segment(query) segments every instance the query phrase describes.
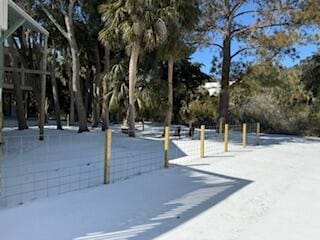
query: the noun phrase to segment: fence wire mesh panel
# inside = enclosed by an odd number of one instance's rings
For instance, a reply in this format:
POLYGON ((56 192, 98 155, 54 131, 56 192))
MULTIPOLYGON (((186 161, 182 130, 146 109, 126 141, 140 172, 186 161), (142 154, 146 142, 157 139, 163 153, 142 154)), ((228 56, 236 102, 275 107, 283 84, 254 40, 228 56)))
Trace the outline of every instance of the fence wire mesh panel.
POLYGON ((177 127, 171 128, 170 135, 170 142, 169 157, 170 163, 176 164, 187 163, 195 160, 200 158, 200 129, 198 128, 177 127))
MULTIPOLYGON (((167 167, 167 159, 171 165, 192 163, 204 157, 213 157, 224 153, 226 144, 225 139, 225 129, 215 125, 199 126, 190 128, 185 126, 172 126, 168 133, 166 138, 163 126, 155 127, 145 131, 139 131, 136 138, 129 138, 118 129, 113 129, 109 151, 106 150, 107 142, 105 134, 99 131, 79 134, 72 131, 61 134, 46 134, 44 141, 39 141, 39 135, 25 135, 17 136, 9 135, 4 137, 4 143, 0 147, 0 207, 8 207, 18 205, 36 199, 52 196, 114 182, 138 175, 167 167), (168 151, 165 151, 165 142, 169 143, 168 151)), ((228 130, 228 151, 239 151, 244 147, 243 143, 244 137, 243 125, 229 125, 228 130)), ((259 126, 255 124, 246 124, 246 145, 258 145, 260 140, 259 126)))
POLYGON ((208 125, 210 126, 205 126, 205 156, 207 157, 211 157, 215 155, 223 152, 223 148, 224 138, 223 131, 220 131, 219 126, 217 125, 208 125))
POLYGON ((162 135, 159 137, 137 138, 134 139, 117 135, 114 135, 112 142, 111 161, 111 174, 110 181, 114 182, 125 179, 137 175, 160 169, 164 167, 164 141, 162 135))
POLYGON ((252 123, 248 124, 248 145, 255 146, 260 144, 262 140, 261 135, 261 131, 260 124, 255 123, 252 123))
MULTIPOLYGON (((46 134, 44 141, 39 141, 39 135, 27 136, 5 136, 4 143, 1 147, 0 164, 0 207, 9 207, 19 205, 36 199, 58 195, 69 192, 101 185, 104 183, 105 155, 105 135, 102 133, 93 132, 79 134, 75 133, 69 134, 46 134)), ((139 137, 132 139, 123 134, 117 133, 113 134, 112 139, 110 175, 110 181, 111 183, 148 172, 160 169, 164 167, 164 139, 160 131, 156 131, 149 137, 139 137)))
POLYGON ((243 135, 242 134, 242 130, 243 126, 241 125, 229 125, 229 142, 231 145, 235 145, 238 146, 242 145, 242 139, 243 135))
POLYGON ((245 142, 245 146, 254 146, 259 144, 260 138, 260 129, 258 134, 257 123, 249 123, 244 125, 246 125, 245 127, 242 123, 242 125, 230 125, 229 128, 229 140, 231 147, 232 145, 236 148, 240 146, 240 147, 244 147, 244 140, 245 142), (245 133, 245 138, 244 136, 245 133))
POLYGON ((87 188, 101 184, 103 181, 103 158, 104 154, 103 149, 103 137, 89 134, 81 135, 47 135, 44 141, 39 141, 37 136, 16 136, 6 137, 2 150, 3 155, 1 159, 0 166, 1 170, 0 175, 1 179, 0 188, 0 206, 5 207, 21 204, 34 199, 57 195, 68 192, 87 188))

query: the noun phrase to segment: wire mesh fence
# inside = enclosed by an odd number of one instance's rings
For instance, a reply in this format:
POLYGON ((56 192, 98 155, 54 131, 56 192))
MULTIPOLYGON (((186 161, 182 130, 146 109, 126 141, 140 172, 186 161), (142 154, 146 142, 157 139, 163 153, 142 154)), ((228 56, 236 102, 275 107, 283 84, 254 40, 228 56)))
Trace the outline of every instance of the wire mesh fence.
POLYGON ((180 129, 181 135, 178 137, 173 136, 178 130, 171 130, 171 142, 170 149, 171 153, 169 159, 173 159, 172 163, 185 163, 201 157, 211 157, 227 151, 236 151, 245 147, 258 145, 260 140, 260 135, 259 124, 253 124, 237 125, 228 125, 227 130, 224 126, 221 130, 219 125, 214 125, 204 126, 203 132, 204 136, 203 145, 203 153, 201 153, 201 128, 197 127, 192 130, 186 128, 180 129))
POLYGON ((169 162, 173 164, 186 163, 191 161, 197 158, 199 158, 200 150, 200 130, 197 128, 187 128, 185 127, 180 129, 180 135, 174 134, 178 131, 173 128, 170 133, 170 139, 169 158, 169 162))
POLYGON ((147 138, 149 139, 139 138, 134 139, 130 138, 123 139, 123 137, 114 135, 112 142, 111 154, 111 158, 110 181, 112 183, 117 181, 126 179, 133 176, 138 175, 152 171, 160 169, 164 167, 164 141, 162 137, 157 139, 147 138))
MULTIPOLYGON (((100 185, 104 183, 113 183, 127 178, 163 168, 166 166, 166 157, 170 166, 192 162, 202 157, 212 157, 225 151, 225 130, 213 125, 211 126, 190 128, 183 126, 172 127, 166 137, 163 133, 163 128, 159 128, 150 132, 140 132, 138 138, 129 138, 115 130, 112 136, 111 145, 106 144, 107 140, 106 135, 100 132, 95 132, 79 134, 72 132, 60 134, 46 134, 44 141, 39 141, 39 135, 15 136, 5 136, 4 143, 0 148, 0 207, 6 207, 15 206, 35 199, 53 196, 100 185), (169 144, 169 149, 166 154, 165 147, 166 138, 169 144)), ((228 131, 228 150, 232 151, 243 147, 243 125, 230 125, 228 131)), ((247 124, 246 131, 246 145, 254 145, 258 143, 257 124, 247 124)))
POLYGON ((83 189, 101 184, 103 176, 102 168, 103 170, 103 141, 101 145, 97 136, 77 136, 76 135, 47 135, 44 141, 39 141, 37 136, 20 136, 6 137, 3 145, 1 165, 0 206, 11 206, 24 203, 28 201, 40 198, 57 195, 68 192, 83 189), (100 148, 96 148, 97 151, 85 151, 94 145, 100 145, 100 148))
POLYGON ((224 145, 224 138, 223 129, 220 129, 218 125, 208 125, 210 126, 205 126, 205 156, 209 156, 207 157, 213 156, 216 154, 221 153, 225 150, 223 149, 224 145))

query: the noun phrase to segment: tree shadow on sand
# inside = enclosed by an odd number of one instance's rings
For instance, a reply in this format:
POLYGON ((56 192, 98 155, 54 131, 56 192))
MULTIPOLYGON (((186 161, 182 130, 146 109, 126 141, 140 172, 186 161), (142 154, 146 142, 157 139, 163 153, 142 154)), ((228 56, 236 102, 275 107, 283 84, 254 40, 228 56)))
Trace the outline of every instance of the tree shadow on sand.
MULTIPOLYGON (((154 174, 161 175, 161 179, 150 176, 148 186, 146 187, 137 186, 138 190, 132 195, 130 195, 130 202, 135 204, 130 208, 136 211, 131 218, 120 219, 112 226, 102 229, 98 227, 93 227, 91 233, 87 233, 73 239, 80 240, 98 240, 127 239, 134 240, 153 239, 169 231, 174 229, 193 218, 213 207, 217 204, 248 185, 253 181, 213 173, 186 167, 179 166, 168 171, 164 170, 154 174), (145 197, 145 202, 137 202, 137 195, 143 193, 145 197), (124 220, 124 227, 119 227, 124 220), (156 198, 151 196, 156 193, 156 198), (148 198, 151 197, 152 201, 148 198)), ((126 211, 126 206, 127 202, 120 198, 121 204, 116 206, 120 209, 113 209, 115 212, 120 211, 126 211)), ((112 199, 117 199, 117 196, 113 196, 112 199)))
MULTIPOLYGON (((320 138, 306 137, 302 136, 290 135, 270 134, 262 134, 258 143, 261 147, 262 146, 279 145, 288 143, 309 144, 320 143, 320 138)), ((254 142, 254 140, 251 141, 254 142)))

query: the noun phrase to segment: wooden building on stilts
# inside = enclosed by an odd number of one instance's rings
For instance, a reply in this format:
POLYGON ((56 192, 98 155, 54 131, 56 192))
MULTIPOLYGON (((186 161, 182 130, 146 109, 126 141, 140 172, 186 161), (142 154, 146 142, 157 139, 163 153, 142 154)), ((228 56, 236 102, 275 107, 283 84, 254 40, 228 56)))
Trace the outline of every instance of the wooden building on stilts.
POLYGON ((11 0, 0 0, 0 143, 4 142, 3 141, 2 129, 4 125, 4 116, 17 118, 19 127, 24 128, 24 123, 29 115, 38 118, 39 128, 39 139, 43 141, 44 133, 46 90, 46 79, 51 73, 47 71, 47 45, 49 32, 37 22, 21 8, 11 0))

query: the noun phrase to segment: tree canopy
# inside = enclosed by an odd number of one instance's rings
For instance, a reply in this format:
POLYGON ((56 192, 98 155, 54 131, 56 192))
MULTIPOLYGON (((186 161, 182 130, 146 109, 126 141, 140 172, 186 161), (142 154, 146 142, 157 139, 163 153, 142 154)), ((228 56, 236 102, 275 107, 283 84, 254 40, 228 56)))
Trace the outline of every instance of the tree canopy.
MULTIPOLYGON (((47 87, 48 97, 48 116, 55 117, 61 129, 61 119, 69 117, 72 124, 79 124, 79 132, 87 131, 89 123, 94 127, 101 125, 103 131, 109 127, 109 122, 122 122, 130 136, 135 136, 135 121, 158 121, 168 126, 172 123, 187 124, 200 124, 205 121, 215 125, 221 121, 238 123, 248 121, 259 121, 269 131, 301 133, 318 133, 320 118, 320 62, 319 51, 295 66, 286 67, 282 59, 299 59, 299 47, 319 43, 319 3, 314 0, 253 1, 235 0, 105 0, 32 1, 22 0, 16 2, 51 32, 49 41, 51 81, 47 87), (203 72, 201 63, 194 62, 193 54, 203 48, 211 49, 212 68, 210 73, 203 72), (219 95, 210 95, 205 85, 210 82, 220 83, 219 95)), ((6 45, 12 56, 20 56, 18 60, 11 56, 11 64, 36 65, 39 54, 35 33, 19 28, 6 45)), ((39 86, 34 85, 31 97, 33 115, 37 115, 37 100, 39 96, 39 86)), ((22 127, 27 127, 22 107, 19 121, 22 127)), ((22 101, 25 93, 16 91, 16 97, 22 101)))

